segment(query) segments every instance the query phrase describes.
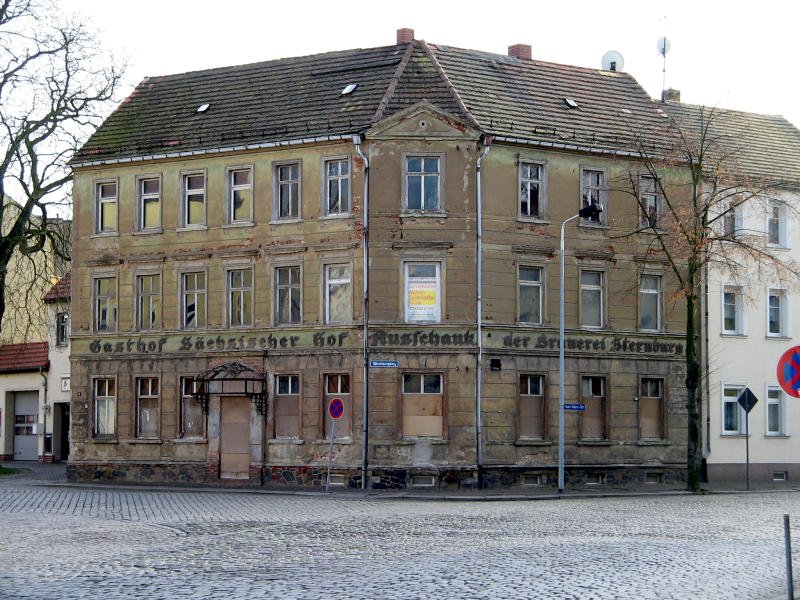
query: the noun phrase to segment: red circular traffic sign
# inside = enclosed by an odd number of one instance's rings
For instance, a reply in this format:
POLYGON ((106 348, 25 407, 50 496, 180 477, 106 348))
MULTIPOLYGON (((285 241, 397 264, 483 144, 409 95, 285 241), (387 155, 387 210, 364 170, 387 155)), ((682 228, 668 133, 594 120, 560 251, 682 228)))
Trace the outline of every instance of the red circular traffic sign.
POLYGON ((329 414, 332 419, 338 419, 342 417, 344 410, 344 406, 343 401, 339 398, 335 398, 330 401, 328 409, 329 414))
POLYGON ((800 398, 800 346, 795 346, 786 351, 781 357, 777 366, 777 379, 782 389, 790 396, 796 398, 800 398))

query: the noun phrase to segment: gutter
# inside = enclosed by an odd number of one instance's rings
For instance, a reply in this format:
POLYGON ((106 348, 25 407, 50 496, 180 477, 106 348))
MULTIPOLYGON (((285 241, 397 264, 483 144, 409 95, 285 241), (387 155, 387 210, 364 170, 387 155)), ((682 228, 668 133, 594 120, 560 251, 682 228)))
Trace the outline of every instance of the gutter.
POLYGON ((367 490, 369 426, 369 281, 369 163, 368 157, 361 150, 362 137, 355 134, 352 138, 356 153, 363 162, 365 171, 364 180, 363 203, 363 238, 362 242, 363 254, 363 371, 362 441, 362 490, 367 490))
POLYGON ((489 151, 492 138, 487 136, 484 141, 484 147, 476 161, 476 275, 476 327, 478 350, 476 360, 476 451, 479 489, 483 489, 483 455, 482 432, 482 362, 483 358, 482 329, 482 186, 481 163, 489 151))

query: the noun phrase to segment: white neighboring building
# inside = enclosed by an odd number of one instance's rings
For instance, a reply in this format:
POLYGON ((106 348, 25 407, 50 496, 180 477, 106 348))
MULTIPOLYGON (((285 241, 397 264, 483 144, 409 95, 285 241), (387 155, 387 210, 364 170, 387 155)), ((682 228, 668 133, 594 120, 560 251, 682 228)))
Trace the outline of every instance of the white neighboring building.
MULTIPOLYGON (((754 483, 800 481, 800 402, 783 391, 778 383, 777 364, 784 351, 800 344, 800 283, 790 275, 782 282, 753 268, 732 276, 713 269, 708 273, 706 340, 706 380, 704 384, 703 437, 708 479, 712 482, 746 482, 746 429, 749 428, 750 481, 754 483), (738 395, 748 387, 759 400, 748 416, 737 402, 738 395)), ((756 179, 781 182, 779 189, 770 191, 771 199, 750 201, 738 207, 721 225, 730 235, 764 235, 770 252, 784 261, 800 259, 800 131, 782 117, 717 109, 710 133, 723 139, 735 158, 735 168, 741 180, 756 179)), ((675 119, 699 117, 701 107, 667 102, 664 107, 675 119)))
POLYGON ((44 417, 43 461, 67 461, 69 454, 70 407, 70 346, 69 342, 70 322, 71 274, 67 273, 60 281, 49 290, 43 299, 47 307, 50 325, 48 337, 50 367, 47 376, 47 387, 43 409, 44 417))

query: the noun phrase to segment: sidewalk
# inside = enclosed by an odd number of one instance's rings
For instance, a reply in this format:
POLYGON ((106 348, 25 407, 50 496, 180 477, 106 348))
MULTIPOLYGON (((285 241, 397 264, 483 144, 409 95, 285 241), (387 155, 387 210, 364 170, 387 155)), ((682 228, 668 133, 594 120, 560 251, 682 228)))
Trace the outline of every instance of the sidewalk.
MULTIPOLYGON (((372 499, 400 499, 446 501, 501 501, 524 500, 550 500, 564 498, 634 497, 651 496, 686 495, 691 494, 685 488, 677 485, 655 484, 642 484, 635 486, 620 487, 605 485, 585 485, 578 487, 567 487, 563 494, 558 494, 554 487, 536 486, 477 490, 408 488, 399 490, 375 490, 345 489, 331 486, 329 495, 340 497, 368 497, 372 499)), ((51 485, 73 487, 175 491, 202 491, 218 493, 250 493, 311 496, 325 494, 324 488, 261 487, 255 486, 227 487, 213 484, 143 483, 103 481, 91 482, 68 482, 66 478, 66 463, 47 463, 10 461, 1 464, 5 467, 19 469, 20 473, 0 477, 0 486, 5 482, 22 482, 38 485, 51 485)), ((778 483, 751 483, 749 492, 744 482, 728 482, 724 483, 706 483, 702 485, 703 493, 712 494, 762 493, 800 492, 800 484, 778 483)))

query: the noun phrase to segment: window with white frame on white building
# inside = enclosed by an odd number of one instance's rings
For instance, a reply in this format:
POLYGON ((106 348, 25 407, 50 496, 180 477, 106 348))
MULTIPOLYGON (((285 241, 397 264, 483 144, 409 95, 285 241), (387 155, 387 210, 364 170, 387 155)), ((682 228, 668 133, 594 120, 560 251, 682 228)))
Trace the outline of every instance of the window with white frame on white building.
POLYGON ((352 318, 351 268, 348 264, 325 265, 325 323, 348 323, 352 318))
POLYGON ((336 215, 350 214, 350 164, 348 158, 326 160, 324 164, 325 174, 325 214, 329 216, 336 215))
POLYGON ((722 222, 722 236, 728 238, 733 238, 737 236, 742 228, 743 210, 741 203, 741 198, 737 195, 722 203, 722 212, 721 216, 722 222))
POLYGON ((56 346, 66 346, 69 342, 69 312, 57 312, 56 317, 56 346))
POLYGON ((787 435, 787 430, 785 426, 785 396, 781 388, 777 387, 769 387, 767 391, 767 425, 766 429, 767 435, 774 436, 782 436, 787 435))
POLYGON ((519 166, 519 216, 541 219, 539 218, 546 218, 545 173, 545 166, 542 164, 527 162, 521 162, 519 166))
POLYGON ((640 278, 639 303, 639 328, 643 330, 658 331, 661 329, 661 275, 643 274, 640 278))
POLYGON ((768 205, 767 210, 766 228, 768 244, 784 248, 787 244, 786 221, 786 208, 784 203, 776 200, 771 200, 768 205))
POLYGON ((738 398, 745 388, 743 385, 723 385, 723 401, 722 405, 723 411, 723 422, 722 433, 729 435, 737 435, 745 433, 745 422, 746 414, 744 410, 738 402, 738 398))
POLYGON ((787 337, 787 324, 786 295, 785 290, 779 289, 768 289, 768 300, 767 331, 769 336, 780 337, 787 337))
POLYGON ((743 320, 743 304, 742 289, 737 286, 724 286, 722 290, 722 333, 730 335, 740 335, 744 333, 743 320))

